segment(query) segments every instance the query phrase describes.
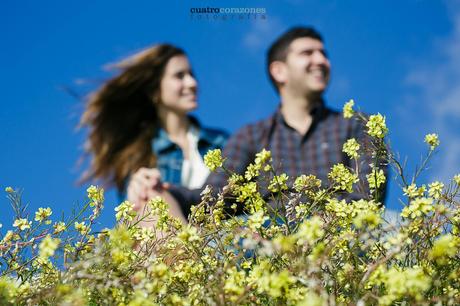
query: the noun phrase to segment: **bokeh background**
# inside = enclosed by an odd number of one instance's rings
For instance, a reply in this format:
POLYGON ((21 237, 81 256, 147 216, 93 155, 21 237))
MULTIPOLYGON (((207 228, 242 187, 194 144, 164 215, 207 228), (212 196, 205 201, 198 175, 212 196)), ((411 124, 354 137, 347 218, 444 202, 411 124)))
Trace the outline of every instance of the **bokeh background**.
MULTIPOLYGON (((52 207, 54 220, 64 212, 67 216, 75 205, 84 203, 86 186, 78 186, 76 182, 86 165, 78 165, 86 131, 76 129, 84 105, 81 98, 112 75, 102 67, 154 43, 169 42, 183 47, 188 53, 200 85, 200 109, 195 113, 205 125, 225 128, 231 133, 244 124, 264 117, 273 112, 279 101, 268 81, 265 71, 265 51, 274 38, 293 25, 313 25, 323 34, 332 64, 332 83, 326 95, 327 104, 339 110, 350 97, 367 113, 380 112, 386 116, 391 146, 399 153, 409 172, 415 168, 428 149, 423 140, 425 134, 433 132, 440 133, 441 146, 430 167, 421 178, 420 183, 426 183, 436 179, 447 181, 460 170, 460 1, 407 0, 403 1, 338 1, 182 0, 154 1, 148 0, 124 1, 62 1, 4 0, 0 5, 0 35, 1 85, 0 137, 3 141, 0 157, 0 193, 8 186, 22 189, 24 202, 28 203, 31 215, 39 206, 52 207), (190 9, 202 7, 254 7, 266 9, 266 19, 191 19, 190 9)), ((113 211, 118 202, 115 191, 107 190, 105 209, 97 226, 108 227, 115 223, 113 211)), ((391 178, 387 206, 393 210, 401 210, 399 180, 391 178)), ((4 229, 11 227, 13 216, 5 192, 0 201, 0 221, 4 229)))

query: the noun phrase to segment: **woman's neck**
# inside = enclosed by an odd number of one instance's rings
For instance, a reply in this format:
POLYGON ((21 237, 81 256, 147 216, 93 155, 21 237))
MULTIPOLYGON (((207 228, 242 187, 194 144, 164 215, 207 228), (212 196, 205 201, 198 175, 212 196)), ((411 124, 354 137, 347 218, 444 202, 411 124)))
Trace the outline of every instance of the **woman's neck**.
POLYGON ((159 115, 162 127, 165 130, 169 137, 173 142, 180 143, 186 138, 190 123, 190 121, 186 114, 179 114, 175 112, 167 111, 169 112, 161 112, 159 115))

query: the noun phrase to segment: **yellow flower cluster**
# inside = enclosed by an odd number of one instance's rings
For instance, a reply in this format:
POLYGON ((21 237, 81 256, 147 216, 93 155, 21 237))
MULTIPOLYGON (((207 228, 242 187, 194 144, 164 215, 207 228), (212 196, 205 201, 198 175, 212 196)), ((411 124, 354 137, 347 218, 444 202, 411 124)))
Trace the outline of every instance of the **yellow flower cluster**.
POLYGON ((223 163, 222 153, 220 149, 216 149, 212 150, 209 150, 204 157, 204 162, 207 167, 213 172, 217 169, 221 167, 222 167, 223 163))
POLYGON ((379 304, 384 305, 392 305, 397 301, 404 298, 411 297, 415 299, 415 301, 422 301, 424 294, 431 286, 431 280, 429 276, 425 274, 422 268, 418 267, 414 267, 401 270, 396 268, 392 268, 382 274, 381 278, 386 290, 386 294, 379 298, 379 304))
POLYGON ((45 208, 41 208, 41 206, 35 214, 35 221, 40 222, 42 222, 47 219, 52 215, 52 211, 50 207, 45 208))
POLYGON ((441 197, 444 186, 444 184, 438 181, 436 181, 428 185, 429 189, 428 192, 429 196, 435 199, 439 199, 441 197))
POLYGON ((355 100, 351 99, 344 105, 343 110, 343 114, 344 118, 348 119, 353 117, 354 113, 353 107, 354 105, 354 101, 355 100))
POLYGON ((294 189, 298 192, 302 192, 309 193, 321 187, 321 180, 320 180, 314 175, 302 175, 298 177, 297 177, 293 185, 294 189))
POLYGON ((19 237, 19 235, 15 234, 12 230, 8 230, 4 236, 1 242, 1 244, 7 244, 11 242, 13 240, 17 240, 19 237))
POLYGON ((41 242, 39 246, 39 257, 43 259, 47 259, 52 256, 53 256, 60 243, 60 239, 56 238, 53 238, 49 235, 47 235, 41 242))
POLYGON ((246 276, 244 271, 239 271, 236 267, 232 267, 226 271, 226 278, 224 286, 224 292, 230 297, 230 301, 235 302, 237 301, 238 297, 244 293, 245 283, 246 279, 245 275, 246 276))
POLYGON ((279 175, 275 175, 271 181, 268 187, 268 189, 272 192, 276 193, 277 192, 283 191, 288 189, 288 187, 286 183, 289 178, 284 172, 283 174, 279 175))
POLYGON ((434 150, 435 148, 439 146, 440 143, 438 135, 434 133, 431 133, 426 135, 424 141, 430 146, 430 150, 434 150))
POLYGON ((58 234, 66 230, 66 224, 63 222, 58 222, 53 225, 54 230, 54 234, 58 234))
POLYGON ((414 219, 426 215, 434 210, 433 205, 433 199, 431 198, 420 197, 415 199, 411 201, 409 206, 404 207, 403 211, 401 212, 401 216, 405 218, 409 218, 414 219))
POLYGON ((403 188, 404 195, 408 196, 410 198, 423 197, 426 191, 426 186, 424 185, 420 186, 422 187, 417 187, 415 183, 403 188))
POLYGON ((11 187, 9 186, 5 188, 5 192, 9 193, 13 193, 14 191, 15 190, 11 187))
POLYGON ((254 163, 249 165, 246 170, 244 175, 245 179, 249 181, 259 176, 259 174, 260 170, 269 171, 270 169, 270 165, 266 163, 272 162, 271 161, 271 152, 264 149, 262 151, 256 154, 255 162, 254 163))
POLYGON ((195 245, 201 241, 201 239, 196 228, 195 227, 187 226, 188 227, 184 227, 181 232, 178 233, 177 237, 183 242, 187 244, 194 245, 195 245))
POLYGON ((378 115, 372 115, 370 116, 368 122, 365 124, 368 129, 367 133, 371 136, 376 138, 383 139, 386 135, 388 133, 388 129, 385 122, 385 117, 380 114, 376 114, 378 115))
POLYGON ((372 190, 374 190, 379 188, 386 182, 386 178, 383 170, 381 169, 373 168, 371 173, 367 175, 366 176, 366 177, 368 181, 369 187, 372 190))
POLYGON ((358 152, 360 148, 360 146, 358 142, 354 138, 350 138, 352 139, 349 139, 344 143, 342 151, 347 154, 347 156, 353 159, 357 159, 359 157, 359 153, 358 152))
POLYGON ((256 165, 260 165, 261 166, 271 162, 272 160, 270 151, 267 151, 264 147, 264 149, 256 154, 255 163, 256 165))
POLYGON ((459 251, 460 243, 460 239, 458 236, 454 236, 450 234, 447 234, 440 237, 435 241, 431 250, 429 254, 430 258, 434 260, 439 264, 444 264, 448 263, 447 259, 456 255, 459 251))
POLYGON ((253 284, 257 292, 263 294, 263 293, 267 294, 270 298, 277 298, 288 293, 290 288, 295 282, 295 278, 291 275, 289 271, 285 270, 278 272, 271 272, 271 274, 269 270, 270 264, 266 261, 262 261, 257 265, 255 265, 250 274, 248 278, 250 283, 253 284))
POLYGON ((32 223, 30 220, 30 222, 25 218, 18 218, 20 219, 16 219, 13 224, 13 227, 17 227, 22 231, 27 230, 25 229, 30 229, 30 227, 32 223))
POLYGON ((75 222, 74 225, 75 229, 82 235, 87 235, 85 234, 89 233, 90 228, 84 223, 86 222, 75 222))
POLYGON ((260 210, 252 214, 248 217, 248 222, 247 222, 249 227, 252 231, 257 232, 267 220, 269 220, 270 219, 266 216, 265 215, 263 210, 260 210))
POLYGON ((357 175, 353 173, 342 164, 340 163, 333 166, 330 173, 329 172, 328 177, 334 184, 335 188, 346 191, 350 193, 353 191, 353 184, 357 182, 359 180, 357 175))
POLYGON ((297 241, 295 242, 299 245, 313 245, 318 240, 323 237, 325 233, 323 227, 324 224, 320 217, 316 216, 313 217, 302 222, 297 233, 295 235, 297 241))
POLYGON ((134 204, 128 201, 124 201, 118 206, 114 209, 116 213, 115 217, 117 221, 123 220, 128 222, 132 221, 135 216, 136 216, 136 212, 134 210, 134 204))
POLYGON ((338 226, 347 227, 353 224, 358 228, 363 228, 364 226, 368 226, 374 228, 380 224, 381 220, 381 211, 380 207, 377 202, 371 201, 367 201, 362 199, 358 201, 353 201, 350 203, 348 203, 344 200, 330 199, 325 206, 326 210, 333 213, 335 217, 335 221, 340 225, 338 226))
POLYGON ((104 200, 104 190, 101 188, 96 187, 98 186, 91 185, 91 186, 87 188, 87 190, 88 198, 93 202, 103 202, 104 200))
POLYGON ((458 175, 455 175, 453 179, 455 183, 459 186, 460 186, 460 174, 456 174, 458 175))

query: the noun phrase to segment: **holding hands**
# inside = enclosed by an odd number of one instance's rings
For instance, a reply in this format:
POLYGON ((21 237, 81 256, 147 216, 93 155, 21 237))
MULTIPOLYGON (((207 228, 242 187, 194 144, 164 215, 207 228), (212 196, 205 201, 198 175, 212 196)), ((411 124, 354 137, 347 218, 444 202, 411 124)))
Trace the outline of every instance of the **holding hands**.
POLYGON ((169 188, 169 184, 161 182, 161 175, 160 171, 156 168, 147 168, 143 167, 138 169, 131 178, 128 185, 127 192, 128 201, 135 204, 135 209, 137 210, 145 205, 150 199, 160 195, 161 192, 169 188))
POLYGON ((144 209, 149 200, 158 196, 164 199, 169 205, 171 215, 177 217, 186 224, 186 220, 179 205, 173 196, 168 191, 170 184, 161 181, 161 174, 159 170, 155 168, 145 168, 143 167, 136 171, 129 181, 127 192, 127 200, 134 204, 134 210, 140 213, 144 212, 144 209))

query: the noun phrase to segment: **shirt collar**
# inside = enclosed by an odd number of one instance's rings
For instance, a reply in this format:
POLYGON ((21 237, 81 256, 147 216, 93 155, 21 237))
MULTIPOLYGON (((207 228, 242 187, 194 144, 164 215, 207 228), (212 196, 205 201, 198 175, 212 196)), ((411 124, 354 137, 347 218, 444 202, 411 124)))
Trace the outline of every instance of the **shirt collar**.
MULTIPOLYGON (((325 105, 324 100, 321 99, 319 103, 318 103, 311 109, 310 114, 312 115, 314 123, 320 120, 324 115, 327 111, 327 109, 325 105)), ((275 120, 279 123, 281 123, 287 126, 288 126, 281 112, 281 103, 279 103, 279 105, 275 113, 275 120)))
MULTIPOLYGON (((176 145, 170 139, 166 131, 162 127, 158 127, 152 141, 152 149, 154 154, 157 155, 158 153, 174 147, 176 145)), ((199 121, 193 116, 188 116, 192 125, 194 125, 198 130, 198 142, 204 141, 208 143, 208 144, 212 144, 213 139, 213 135, 207 129, 203 129, 200 125, 199 121)))

